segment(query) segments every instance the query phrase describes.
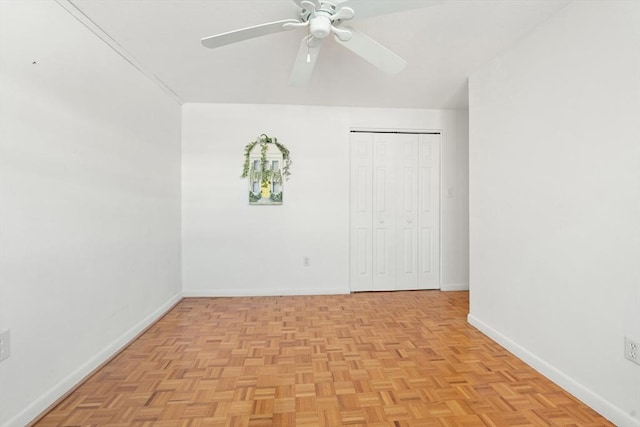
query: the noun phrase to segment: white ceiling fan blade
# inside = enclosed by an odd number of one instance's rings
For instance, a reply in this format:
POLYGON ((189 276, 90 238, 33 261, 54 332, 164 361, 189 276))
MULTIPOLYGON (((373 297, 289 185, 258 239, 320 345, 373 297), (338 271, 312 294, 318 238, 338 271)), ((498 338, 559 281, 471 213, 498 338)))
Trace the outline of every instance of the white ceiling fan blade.
POLYGON ((208 48, 215 48, 234 43, 275 33, 285 31, 284 24, 296 24, 300 21, 293 19, 287 19, 285 20, 277 21, 245 28, 203 38, 201 40, 202 45, 208 48))
POLYGON ((343 41, 336 37, 336 41, 340 44, 364 59, 368 62, 389 74, 396 74, 402 71, 406 66, 407 62, 403 59, 388 49, 369 37, 349 27, 342 27, 351 31, 352 37, 349 41, 343 41))
POLYGON ((306 42, 308 47, 313 48, 319 47, 322 42, 322 40, 321 38, 317 38, 312 36, 308 36, 307 38, 306 36, 306 42))
POLYGON ((289 80, 289 84, 296 87, 305 86, 309 84, 317 59, 320 49, 322 41, 321 39, 315 39, 309 40, 309 36, 305 36, 302 41, 289 80))
POLYGON ((335 1, 337 8, 344 7, 352 8, 355 12, 355 17, 358 19, 375 16, 379 16, 414 9, 429 7, 441 4, 446 0, 395 0, 391 1, 387 0, 346 0, 344 1, 335 1))

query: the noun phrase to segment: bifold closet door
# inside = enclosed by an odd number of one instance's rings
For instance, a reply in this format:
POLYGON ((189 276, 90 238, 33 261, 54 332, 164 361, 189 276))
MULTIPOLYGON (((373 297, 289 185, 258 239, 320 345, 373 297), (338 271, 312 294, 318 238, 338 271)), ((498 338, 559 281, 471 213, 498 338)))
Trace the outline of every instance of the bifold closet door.
POLYGON ((350 285, 352 291, 419 289, 439 288, 439 135, 368 133, 352 133, 351 137, 350 216, 350 285))

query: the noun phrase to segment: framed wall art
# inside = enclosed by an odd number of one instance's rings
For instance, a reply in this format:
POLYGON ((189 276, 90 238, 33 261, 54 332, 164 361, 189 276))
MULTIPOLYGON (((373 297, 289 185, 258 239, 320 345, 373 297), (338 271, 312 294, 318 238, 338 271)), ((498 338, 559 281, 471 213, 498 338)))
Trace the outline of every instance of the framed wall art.
POLYGON ((254 141, 245 146, 245 159, 242 176, 244 178, 248 178, 249 189, 248 198, 250 205, 279 205, 283 204, 284 182, 289 179, 291 160, 289 150, 275 138, 262 134, 254 141))

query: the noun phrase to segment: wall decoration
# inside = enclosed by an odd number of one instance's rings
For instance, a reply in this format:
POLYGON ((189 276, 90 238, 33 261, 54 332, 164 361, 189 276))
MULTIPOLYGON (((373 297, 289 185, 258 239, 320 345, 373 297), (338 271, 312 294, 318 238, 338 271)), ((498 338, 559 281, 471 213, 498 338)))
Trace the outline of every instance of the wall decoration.
POLYGON ((281 205, 283 201, 283 181, 289 180, 291 160, 289 150, 275 138, 262 134, 254 141, 246 145, 244 153, 245 159, 241 178, 249 178, 249 205, 281 205), (259 146, 259 150, 255 148, 259 146))

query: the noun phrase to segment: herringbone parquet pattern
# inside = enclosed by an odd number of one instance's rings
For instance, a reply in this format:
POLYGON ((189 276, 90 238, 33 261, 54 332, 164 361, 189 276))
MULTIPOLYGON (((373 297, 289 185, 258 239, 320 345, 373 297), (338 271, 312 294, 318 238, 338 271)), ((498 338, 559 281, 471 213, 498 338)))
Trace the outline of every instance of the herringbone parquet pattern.
POLYGON ((92 425, 117 426, 520 426, 603 426, 611 424, 466 323, 468 292, 416 291, 325 296, 185 299, 144 334, 41 419, 37 426, 69 426, 92 425))

